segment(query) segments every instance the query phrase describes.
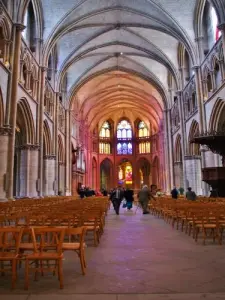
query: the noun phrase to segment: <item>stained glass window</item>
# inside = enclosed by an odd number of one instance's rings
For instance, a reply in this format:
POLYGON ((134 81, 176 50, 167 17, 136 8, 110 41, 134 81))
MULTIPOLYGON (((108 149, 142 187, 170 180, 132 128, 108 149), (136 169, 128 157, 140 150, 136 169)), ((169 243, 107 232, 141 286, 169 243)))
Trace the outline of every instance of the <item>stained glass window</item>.
POLYGON ((110 138, 110 125, 108 121, 106 121, 102 126, 100 132, 100 137, 106 138, 110 138))
POLYGON ((111 154, 111 147, 110 143, 99 143, 99 153, 102 154, 111 154))
POLYGON ((142 154, 146 153, 150 153, 150 142, 142 142, 140 143, 139 144, 139 153, 142 154))
POLYGON ((149 131, 146 124, 144 123, 146 122, 141 121, 138 126, 138 136, 141 137, 148 137, 149 135, 149 131))
POLYGON ((132 129, 130 124, 127 120, 123 120, 118 124, 117 129, 117 137, 119 140, 117 146, 117 154, 122 155, 132 154, 132 145, 131 141, 132 137, 132 129))

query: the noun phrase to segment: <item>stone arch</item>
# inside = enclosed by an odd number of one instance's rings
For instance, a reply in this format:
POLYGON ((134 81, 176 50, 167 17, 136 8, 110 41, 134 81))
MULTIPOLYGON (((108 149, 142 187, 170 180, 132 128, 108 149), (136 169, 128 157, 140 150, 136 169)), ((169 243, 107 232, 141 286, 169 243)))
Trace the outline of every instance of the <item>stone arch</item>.
POLYGON ((105 159, 101 161, 100 166, 100 189, 104 189, 109 190, 114 187, 113 176, 113 165, 112 161, 108 158, 105 158, 105 159))
POLYGON ((188 137, 189 143, 189 155, 194 156, 200 156, 200 145, 198 144, 192 143, 193 138, 199 134, 199 123, 195 120, 193 120, 189 131, 189 139, 188 137))
POLYGON ((41 0, 23 0, 25 1, 20 1, 20 5, 19 5, 17 17, 18 23, 20 23, 24 24, 24 20, 26 12, 30 3, 32 3, 35 19, 35 25, 36 33, 35 38, 42 38, 43 34, 43 22, 44 24, 43 16, 43 12, 42 7, 41 0))
POLYGON ((28 102, 25 98, 21 98, 23 99, 20 99, 17 105, 17 122, 21 123, 20 130, 22 130, 26 133, 23 137, 23 144, 35 144, 35 131, 34 124, 33 115, 28 102))
POLYGON ((61 135, 58 135, 58 159, 59 163, 64 163, 65 161, 65 153, 64 149, 63 140, 61 135))
POLYGON ((141 188, 143 184, 150 186, 151 182, 150 178, 151 170, 151 165, 148 159, 144 157, 140 157, 140 158, 137 162, 136 167, 137 165, 136 172, 135 180, 136 182, 136 186, 137 188, 141 188))
POLYGON ((208 130, 209 132, 216 131, 224 131, 225 127, 224 125, 225 121, 225 102, 224 100, 219 98, 220 99, 217 99, 212 110, 212 112, 210 118, 208 130))
POLYGON ((157 186, 158 189, 160 182, 159 174, 160 172, 160 164, 159 157, 157 156, 155 156, 152 163, 152 184, 157 186))
POLYGON ((174 159, 175 162, 182 162, 182 155, 181 140, 181 136, 179 133, 176 138, 175 144, 174 159))
POLYGON ((52 149, 51 133, 50 130, 48 122, 45 119, 44 124, 43 136, 44 144, 44 150, 43 152, 45 156, 47 155, 51 155, 52 153, 51 149, 52 149))
POLYGON ((37 169, 36 169, 33 161, 31 161, 31 157, 37 160, 37 152, 33 149, 35 142, 35 131, 33 118, 31 110, 29 104, 25 98, 23 98, 18 101, 17 106, 16 126, 15 133, 15 143, 14 166, 13 193, 14 197, 25 197, 32 193, 35 195, 36 194, 36 190, 34 182, 37 178, 37 169), (30 180, 28 183, 28 178, 33 177, 34 181, 30 180), (33 173, 31 173, 31 169, 33 169, 33 173))
POLYGON ((0 59, 7 67, 6 63, 8 62, 9 58, 9 50, 10 32, 10 27, 8 23, 8 22, 4 16, 0 19, 0 59))
POLYGON ((95 157, 93 157, 92 160, 92 184, 91 188, 94 190, 98 189, 97 188, 97 161, 95 157))

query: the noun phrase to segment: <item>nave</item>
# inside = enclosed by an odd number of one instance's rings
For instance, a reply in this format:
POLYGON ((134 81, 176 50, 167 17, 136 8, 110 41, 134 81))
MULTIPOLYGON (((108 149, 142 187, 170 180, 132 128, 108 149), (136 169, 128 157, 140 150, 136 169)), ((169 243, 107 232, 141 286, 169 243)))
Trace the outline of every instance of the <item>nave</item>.
POLYGON ((105 299, 110 300, 154 300, 163 299, 172 300, 201 299, 205 293, 205 300, 224 299, 225 295, 225 270, 224 245, 220 246, 209 242, 204 247, 200 241, 196 244, 192 238, 187 236, 179 230, 174 229, 168 224, 155 216, 142 214, 140 208, 135 215, 135 206, 132 213, 122 209, 120 215, 116 216, 112 208, 106 218, 105 231, 98 247, 89 246, 86 248, 87 272, 85 276, 81 275, 78 257, 74 260, 74 253, 66 252, 63 263, 64 277, 64 289, 60 291, 56 277, 46 275, 35 283, 32 279, 28 292, 23 290, 23 280, 19 280, 15 291, 10 292, 10 281, 8 277, 1 277, 0 284, 0 298, 6 300, 18 299, 23 300, 45 300, 50 298, 56 300, 101 300, 105 299))

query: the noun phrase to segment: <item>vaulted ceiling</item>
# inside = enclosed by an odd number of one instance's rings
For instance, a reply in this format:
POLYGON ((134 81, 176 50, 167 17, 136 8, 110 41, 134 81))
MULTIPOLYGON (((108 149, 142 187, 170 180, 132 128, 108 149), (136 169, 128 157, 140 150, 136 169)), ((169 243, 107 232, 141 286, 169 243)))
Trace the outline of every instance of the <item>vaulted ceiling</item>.
POLYGON ((140 118, 149 120, 156 129, 160 122, 163 110, 171 106, 172 102, 168 93, 168 75, 172 76, 174 87, 179 87, 178 44, 182 43, 188 52, 193 65, 195 63, 196 51, 194 27, 194 19, 196 15, 196 8, 202 0, 69 0, 41 0, 44 22, 44 47, 46 63, 51 50, 57 52, 57 76, 58 88, 66 89, 68 102, 71 108, 79 110, 88 123, 94 126, 99 122, 110 117, 118 118, 125 112, 130 119, 140 118))

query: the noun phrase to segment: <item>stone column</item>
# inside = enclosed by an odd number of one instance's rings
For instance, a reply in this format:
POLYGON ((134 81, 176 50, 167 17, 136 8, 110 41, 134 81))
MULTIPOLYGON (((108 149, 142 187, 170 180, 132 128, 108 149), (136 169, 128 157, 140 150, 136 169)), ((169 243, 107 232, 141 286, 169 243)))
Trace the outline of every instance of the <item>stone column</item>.
POLYGON ((44 195, 49 196, 55 195, 54 184, 55 186, 55 159, 56 159, 55 155, 47 155, 45 156, 44 157, 44 185, 43 189, 44 191, 44 195))
POLYGON ((200 36, 202 37, 198 37, 195 39, 196 45, 197 43, 198 55, 198 63, 200 64, 204 59, 204 47, 203 43, 204 41, 204 37, 200 36))
POLYGON ((5 188, 6 188, 5 184, 7 168, 7 162, 8 146, 9 136, 12 135, 12 131, 8 128, 0 128, 0 202, 2 201, 6 201, 6 192, 5 188))
POLYGON ((39 106, 39 113, 38 111, 39 118, 38 122, 39 130, 39 142, 40 146, 39 157, 39 165, 38 182, 38 186, 39 196, 42 196, 43 194, 43 167, 44 169, 43 162, 43 155, 44 157, 43 148, 43 127, 44 107, 44 102, 45 84, 45 80, 47 68, 43 67, 40 68, 39 79, 39 85, 40 83, 39 90, 40 99, 39 106))
POLYGON ((8 160, 7 171, 7 180, 6 191, 7 189, 6 195, 8 199, 13 199, 13 174, 14 164, 15 142, 15 132, 17 111, 17 101, 19 73, 20 60, 21 40, 21 34, 25 27, 21 24, 15 24, 14 27, 14 32, 15 36, 14 43, 13 48, 14 46, 14 54, 12 68, 11 86, 9 98, 10 102, 10 110, 9 108, 10 113, 9 118, 10 116, 9 122, 10 126, 13 130, 13 134, 9 137, 8 160))
POLYGON ((185 156, 185 160, 184 162, 186 167, 187 177, 187 185, 193 188, 191 189, 196 192, 197 195, 202 195, 202 183, 201 164, 201 157, 199 156, 185 156))
MULTIPOLYGON (((187 146, 185 125, 184 121, 183 106, 183 98, 182 91, 178 91, 177 93, 178 99, 178 106, 180 119, 181 135, 181 140, 182 158, 182 159, 184 163, 184 158, 186 153, 187 146)), ((185 191, 187 188, 186 168, 186 165, 187 164, 183 163, 183 182, 184 184, 183 187, 185 191)))
POLYGON ((65 163, 60 162, 58 165, 58 186, 59 190, 61 190, 63 195, 65 195, 65 175, 64 177, 65 173, 65 163))
POLYGON ((71 143, 70 138, 71 140, 70 127, 70 111, 68 110, 66 110, 66 119, 65 117, 66 122, 65 126, 66 132, 66 143, 65 147, 66 159, 65 178, 65 189, 66 195, 71 195, 71 175, 70 173, 72 172, 71 159, 71 151, 72 151, 71 147, 71 143))
POLYGON ((54 114, 54 141, 53 154, 54 152, 56 156, 55 169, 55 194, 58 195, 59 190, 64 191, 64 188, 59 188, 59 174, 58 176, 59 169, 60 165, 59 167, 58 152, 58 109, 59 97, 59 93, 56 93, 55 96, 54 114))
POLYGON ((28 177, 29 195, 31 197, 37 197, 38 195, 38 158, 40 147, 37 145, 30 145, 30 157, 29 168, 28 177))

